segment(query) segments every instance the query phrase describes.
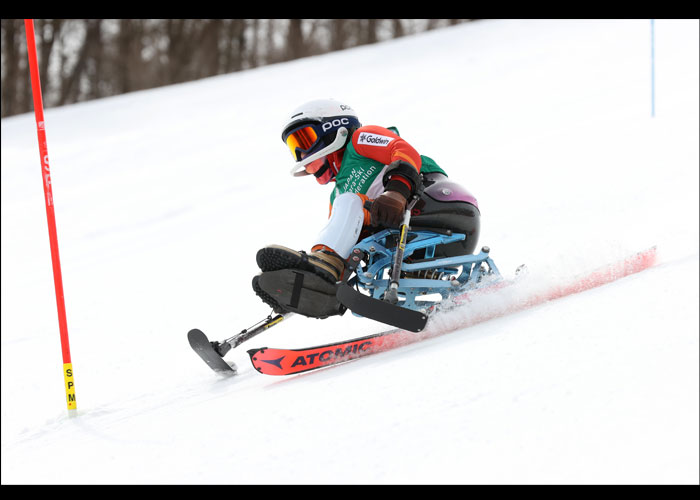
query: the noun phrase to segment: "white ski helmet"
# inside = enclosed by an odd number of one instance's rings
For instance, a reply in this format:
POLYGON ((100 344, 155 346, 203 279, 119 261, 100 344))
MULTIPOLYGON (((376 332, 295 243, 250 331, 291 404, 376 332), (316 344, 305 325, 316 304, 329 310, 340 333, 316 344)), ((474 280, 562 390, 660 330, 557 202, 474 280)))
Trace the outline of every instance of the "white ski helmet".
POLYGON ((354 131, 361 126, 358 117, 353 109, 347 105, 332 99, 323 99, 308 102, 297 108, 289 114, 283 128, 282 139, 288 147, 296 162, 291 171, 292 175, 299 176, 309 175, 313 172, 307 172, 305 167, 314 161, 319 160, 344 147, 354 131))

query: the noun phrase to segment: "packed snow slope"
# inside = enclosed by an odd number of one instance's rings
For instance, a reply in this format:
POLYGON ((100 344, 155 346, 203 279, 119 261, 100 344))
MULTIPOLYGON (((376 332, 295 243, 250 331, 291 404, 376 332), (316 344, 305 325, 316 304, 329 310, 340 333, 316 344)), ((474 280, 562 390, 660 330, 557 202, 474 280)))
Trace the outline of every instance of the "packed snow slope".
POLYGON ((66 410, 60 345, 34 116, 29 114, 2 120, 2 484, 36 484, 521 483, 698 483, 698 193, 699 149, 698 20, 656 20, 654 118, 651 114, 651 44, 649 20, 496 20, 468 24, 379 44, 204 80, 48 110, 46 124, 78 408, 74 418, 66 410), (365 124, 394 125, 422 153, 432 157, 477 197, 483 215, 481 240, 506 276, 524 262, 538 287, 550 287, 655 245, 659 259, 654 267, 607 285, 464 328, 480 303, 450 315, 451 331, 421 342, 328 369, 287 378, 266 377, 253 370, 244 349, 255 347, 297 348, 386 330, 382 324, 348 315, 323 321, 296 317, 245 344, 227 357, 238 365, 240 376, 220 380, 189 348, 185 333, 196 326, 215 339, 227 338, 270 313, 251 291, 257 249, 271 242, 307 250, 327 219, 330 187, 288 175, 291 157, 279 137, 284 114, 308 99, 333 97, 353 105, 365 124))

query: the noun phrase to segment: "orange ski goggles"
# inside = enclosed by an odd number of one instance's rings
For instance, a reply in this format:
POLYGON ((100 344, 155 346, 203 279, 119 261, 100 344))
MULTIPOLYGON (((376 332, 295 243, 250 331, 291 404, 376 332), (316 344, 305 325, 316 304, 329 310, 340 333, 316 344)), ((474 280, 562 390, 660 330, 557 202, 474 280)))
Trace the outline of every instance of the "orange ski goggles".
POLYGON ((285 142, 295 160, 299 161, 309 154, 314 147, 318 145, 319 141, 319 137, 314 127, 310 125, 306 125, 292 131, 285 137, 285 142))

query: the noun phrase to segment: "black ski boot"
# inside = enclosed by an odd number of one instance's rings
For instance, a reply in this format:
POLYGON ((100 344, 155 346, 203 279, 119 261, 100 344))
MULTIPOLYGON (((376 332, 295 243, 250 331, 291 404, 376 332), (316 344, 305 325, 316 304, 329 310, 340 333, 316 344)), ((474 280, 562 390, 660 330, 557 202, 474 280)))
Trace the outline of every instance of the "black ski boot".
POLYGON ((320 250, 308 254, 302 251, 295 251, 282 246, 272 245, 258 251, 256 261, 263 273, 253 278, 253 288, 256 294, 276 312, 294 312, 308 317, 323 318, 335 315, 342 315, 347 309, 336 300, 336 284, 340 279, 345 268, 343 259, 331 252, 320 250))
POLYGON ((331 283, 336 283, 342 276, 345 266, 344 260, 339 256, 333 252, 325 250, 312 251, 310 255, 303 251, 297 251, 278 245, 270 245, 258 251, 256 258, 257 263, 260 269, 265 272, 286 269, 296 269, 309 271, 331 283))

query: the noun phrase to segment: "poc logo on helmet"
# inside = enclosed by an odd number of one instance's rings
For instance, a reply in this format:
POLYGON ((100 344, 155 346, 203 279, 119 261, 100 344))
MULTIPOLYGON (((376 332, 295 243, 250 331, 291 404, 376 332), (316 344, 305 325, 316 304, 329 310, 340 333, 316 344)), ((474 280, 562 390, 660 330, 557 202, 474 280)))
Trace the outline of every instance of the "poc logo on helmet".
POLYGON ((349 125, 349 121, 348 118, 342 117, 344 118, 337 118, 327 122, 322 123, 322 129, 324 132, 329 130, 333 128, 339 127, 343 125, 349 125))

